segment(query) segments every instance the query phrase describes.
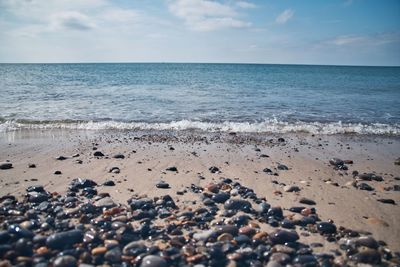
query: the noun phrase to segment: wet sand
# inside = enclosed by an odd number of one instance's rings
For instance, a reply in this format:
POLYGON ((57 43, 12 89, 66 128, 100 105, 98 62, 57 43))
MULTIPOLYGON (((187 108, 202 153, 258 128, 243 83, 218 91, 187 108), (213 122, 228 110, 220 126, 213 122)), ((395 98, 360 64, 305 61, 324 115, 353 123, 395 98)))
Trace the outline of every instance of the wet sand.
MULTIPOLYGON (((108 193, 115 202, 124 204, 134 195, 160 196, 167 194, 171 195, 181 208, 191 208, 203 206, 200 196, 190 190, 191 185, 206 187, 211 183, 218 183, 224 178, 228 178, 254 190, 259 197, 264 197, 269 204, 282 207, 287 218, 295 215, 287 209, 297 206, 314 207, 322 221, 332 220, 336 225, 362 232, 370 232, 375 239, 384 241, 392 251, 400 251, 400 192, 395 190, 400 184, 400 166, 393 164, 400 155, 400 139, 396 137, 375 136, 288 134, 281 135, 265 134, 253 134, 182 132, 69 131, 65 130, 25 131, 8 132, 0 134, 0 162, 10 161, 13 165, 12 169, 0 170, 0 196, 13 194, 22 200, 28 186, 43 185, 47 191, 65 193, 73 178, 88 178, 98 183, 97 191, 108 193), (354 170, 363 173, 373 173, 382 177, 383 181, 361 181, 360 177, 353 175, 354 170), (328 161, 333 158, 353 161, 352 165, 347 163, 348 170, 339 170, 328 161), (298 202, 304 197, 315 201, 316 205, 305 205, 298 202), (169 184, 169 189, 156 188, 156 184, 162 180, 169 184), (365 183, 373 187, 373 191, 360 190, 360 183, 365 183), (299 186, 300 192, 286 192, 290 185, 299 186), (396 204, 381 203, 377 199, 392 199, 396 204), (113 181, 116 186, 100 186, 107 180, 113 181), (214 165, 220 170, 214 174, 208 169, 214 165), (114 167, 119 167, 120 173, 109 172, 114 167), (123 159, 113 158, 118 153, 124 155, 123 159), (93 156, 96 151, 102 152, 104 156, 93 156), (177 171, 167 171, 168 167, 176 167, 177 171), (60 156, 65 156, 66 160, 55 160, 60 156), (36 168, 29 168, 28 164, 35 164, 36 168), (285 165, 288 169, 282 167, 278 168, 279 163, 285 165)), ((325 245, 318 251, 328 251, 338 246, 335 242, 327 242, 321 235, 301 235, 301 240, 306 243, 320 242, 325 245)), ((266 224, 260 226, 268 232, 274 229, 266 224)))

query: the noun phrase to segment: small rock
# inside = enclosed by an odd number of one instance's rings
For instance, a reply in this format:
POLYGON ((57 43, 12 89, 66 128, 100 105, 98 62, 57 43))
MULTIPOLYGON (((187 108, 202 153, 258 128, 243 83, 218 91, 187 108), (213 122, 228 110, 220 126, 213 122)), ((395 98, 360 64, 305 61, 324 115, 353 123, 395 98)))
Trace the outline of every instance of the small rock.
POLYGON ((120 168, 118 167, 113 167, 109 169, 109 173, 116 173, 116 174, 120 173, 120 168))
POLYGON ((212 173, 219 173, 220 171, 218 167, 213 166, 209 168, 209 171, 212 173))
POLYGON ((360 252, 356 254, 351 256, 351 259, 355 261, 360 263, 373 264, 380 264, 381 262, 381 257, 380 253, 376 250, 372 249, 367 249, 365 250, 360 252))
POLYGON ((104 182, 103 185, 104 186, 115 186, 115 185, 114 181, 110 180, 108 180, 104 182))
POLYGON ((357 188, 361 190, 372 191, 375 189, 369 185, 365 183, 361 183, 357 185, 357 188))
POLYGON ((313 200, 306 198, 302 197, 304 198, 302 198, 298 201, 303 204, 312 205, 316 205, 316 202, 313 200))
POLYGON ((29 165, 28 163, 28 168, 36 168, 36 165, 32 163, 30 163, 29 165))
POLYGON ((394 161, 395 166, 396 165, 400 165, 400 157, 398 158, 394 161))
POLYGON ((55 259, 53 263, 53 267, 75 267, 77 266, 77 262, 75 258, 74 257, 69 255, 64 255, 66 256, 60 256, 55 259))
POLYGON ((49 248, 56 249, 60 249, 69 248, 73 246, 73 245, 77 243, 81 243, 83 240, 83 232, 79 230, 71 230, 69 231, 61 232, 50 235, 46 240, 46 244, 49 248))
POLYGON ((67 159, 68 158, 64 156, 60 156, 55 159, 58 160, 62 161, 67 159))
POLYGON ((169 166, 166 170, 166 171, 177 172, 178 172, 178 169, 174 166, 170 167, 169 166))
POLYGON ((327 222, 321 222, 317 224, 317 229, 319 233, 324 234, 332 234, 336 233, 336 226, 334 224, 327 222))
POLYGON ((96 157, 102 157, 105 155, 103 153, 99 151, 95 151, 93 155, 96 157))
POLYGON ((163 181, 160 181, 160 182, 156 184, 156 186, 157 188, 166 189, 170 188, 170 185, 167 183, 163 181))
POLYGON ((387 204, 389 204, 396 205, 395 201, 392 199, 377 199, 377 201, 387 204))
POLYGON ((119 153, 117 155, 116 153, 113 157, 113 158, 118 159, 124 159, 125 157, 123 154, 119 153))
POLYGON ((294 242, 298 240, 299 238, 297 232, 293 231, 280 230, 276 230, 269 235, 271 241, 275 244, 284 244, 288 242, 294 242))
POLYGON ((168 265, 166 261, 162 258, 158 256, 154 255, 149 255, 144 257, 140 266, 141 267, 167 267, 168 265))
POLYGON ((277 168, 280 170, 289 170, 289 169, 286 165, 282 164, 278 164, 277 168))
POLYGON ((61 175, 63 173, 61 171, 57 170, 53 173, 56 175, 61 175))
POLYGON ((94 204, 97 208, 104 209, 102 208, 108 209, 116 206, 115 202, 109 197, 105 197, 96 201, 94 204))
POLYGON ((300 190, 301 189, 297 186, 293 186, 295 185, 289 186, 290 185, 284 187, 284 189, 285 192, 299 192, 300 190))
POLYGON ((12 164, 13 163, 7 162, 0 162, 0 169, 4 170, 11 169, 13 167, 12 164))
POLYGON ((252 206, 251 203, 245 200, 237 199, 230 199, 225 203, 224 208, 227 210, 240 210, 245 212, 249 212, 252 206))

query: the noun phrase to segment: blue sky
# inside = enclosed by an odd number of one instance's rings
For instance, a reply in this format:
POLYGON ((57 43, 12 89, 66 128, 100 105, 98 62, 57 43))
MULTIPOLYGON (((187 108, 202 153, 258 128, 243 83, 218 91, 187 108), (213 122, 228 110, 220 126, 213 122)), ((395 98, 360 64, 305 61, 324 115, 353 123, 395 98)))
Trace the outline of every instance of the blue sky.
POLYGON ((311 64, 369 65, 400 65, 400 0, 331 0, 292 0, 245 0, 241 1, 225 0, 215 1, 205 0, 47 0, 0 0, 0 62, 225 62, 248 63, 311 64))

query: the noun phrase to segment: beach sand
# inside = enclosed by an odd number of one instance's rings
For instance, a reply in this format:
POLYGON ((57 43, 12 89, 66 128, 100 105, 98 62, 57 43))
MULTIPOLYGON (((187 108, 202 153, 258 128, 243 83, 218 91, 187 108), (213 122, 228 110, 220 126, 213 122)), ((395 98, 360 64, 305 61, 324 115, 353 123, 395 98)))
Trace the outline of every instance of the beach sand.
MULTIPOLYGON (((181 209, 198 207, 202 206, 201 194, 192 193, 190 188, 192 184, 201 187, 220 182, 222 178, 229 178, 253 189, 259 197, 264 197, 270 205, 283 207, 285 216, 289 217, 295 215, 287 209, 297 206, 314 207, 322 221, 333 220, 337 227, 341 226, 361 232, 370 232, 375 239, 384 241, 392 251, 400 251, 400 193, 394 190, 395 185, 400 185, 400 166, 393 164, 400 155, 400 141, 399 137, 348 135, 313 135, 304 133, 274 134, 208 133, 187 131, 177 132, 94 131, 56 130, 29 130, 1 133, 0 140, 0 162, 9 161, 14 165, 12 169, 0 170, 0 196, 13 194, 21 199, 26 193, 25 189, 32 185, 43 185, 47 191, 65 193, 71 180, 78 177, 91 179, 98 183, 97 191, 109 193, 114 201, 125 205, 134 194, 152 197, 170 194, 181 209), (373 173, 382 177, 384 181, 358 181, 358 185, 363 182, 373 187, 373 191, 359 190, 354 185, 359 178, 353 176, 353 170, 362 173, 373 173), (351 160, 354 164, 346 164, 348 170, 338 170, 328 162, 333 158, 351 160), (303 196, 317 203, 311 206, 298 203, 303 196), (156 188, 156 184, 162 180, 171 186, 167 189, 156 188), (287 186, 299 186, 300 192, 286 192, 287 186), (395 201, 395 205, 380 202, 376 199, 391 199, 395 201), (115 186, 99 186, 107 180, 115 181, 115 186), (111 167, 118 167, 121 173, 109 173, 111 167), (213 173, 208 169, 213 166, 218 167, 221 172, 213 173), (124 159, 112 158, 117 153, 124 154, 124 159), (106 155, 102 157, 93 156, 97 150, 106 155), (287 170, 278 169, 279 163, 288 166, 287 170), (168 167, 176 167, 177 171, 167 171, 168 167), (60 156, 65 156, 66 160, 55 160, 60 156), (29 168, 28 164, 35 164, 37 168, 29 168), (264 172, 268 167, 273 173, 264 172), (60 170, 59 176, 53 173, 60 170), (184 195, 177 195, 178 190, 184 195)), ((319 234, 300 235, 303 243, 321 242, 324 246, 314 250, 326 252, 338 246, 336 242, 329 242, 319 234)), ((273 231, 272 227, 266 224, 261 224, 262 229, 268 232, 273 231)))

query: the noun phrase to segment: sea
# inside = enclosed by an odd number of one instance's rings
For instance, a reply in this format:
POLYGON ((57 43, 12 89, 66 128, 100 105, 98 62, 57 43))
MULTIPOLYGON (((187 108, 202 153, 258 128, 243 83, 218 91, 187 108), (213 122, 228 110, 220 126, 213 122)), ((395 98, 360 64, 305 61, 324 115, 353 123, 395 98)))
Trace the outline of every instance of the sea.
POLYGON ((0 64, 0 132, 16 131, 26 129, 75 129, 98 130, 109 129, 132 130, 195 130, 213 132, 284 133, 291 132, 322 134, 400 135, 400 67, 334 66, 305 65, 162 63, 101 63, 97 64, 0 64))

